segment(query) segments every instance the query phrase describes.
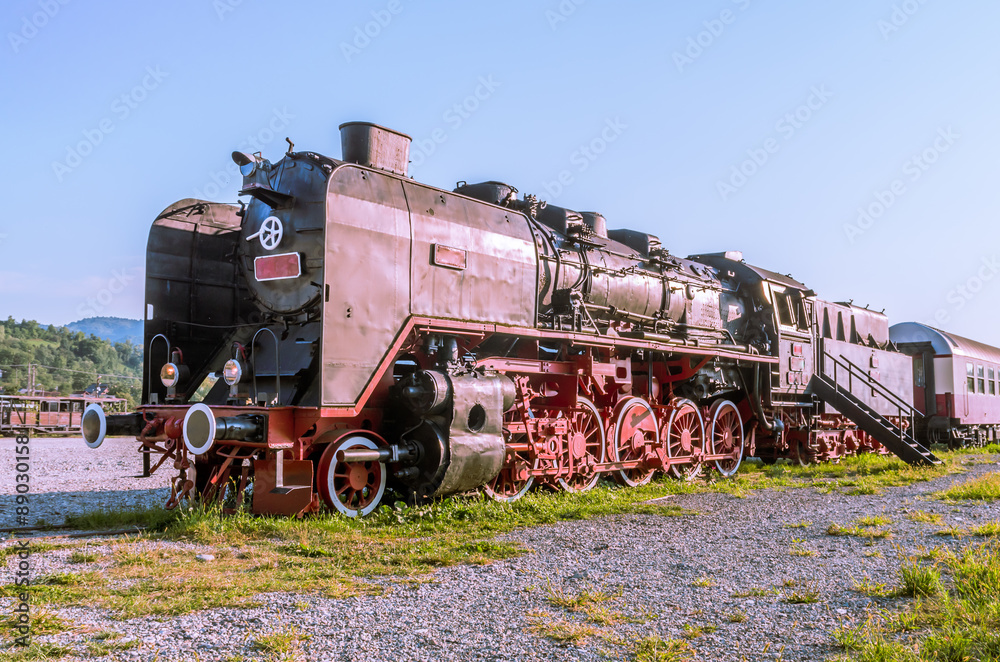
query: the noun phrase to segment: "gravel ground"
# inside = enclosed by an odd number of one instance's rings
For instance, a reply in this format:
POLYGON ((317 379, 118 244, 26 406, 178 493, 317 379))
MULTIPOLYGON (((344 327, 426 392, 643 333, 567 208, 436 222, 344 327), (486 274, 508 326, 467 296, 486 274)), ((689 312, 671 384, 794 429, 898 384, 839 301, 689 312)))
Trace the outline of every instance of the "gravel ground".
MULTIPOLYGON (((51 524, 62 524, 67 516, 98 510, 115 510, 162 505, 169 497, 169 476, 165 471, 146 478, 139 477, 142 471, 142 458, 136 450, 138 445, 134 438, 109 438, 97 449, 89 449, 80 437, 32 438, 29 443, 29 480, 31 499, 28 526, 42 521, 51 524)), ((14 438, 2 438, 0 442, 0 527, 18 527, 15 505, 15 469, 17 464, 14 438)))
MULTIPOLYGON (((261 597, 261 607, 216 609, 172 618, 113 621, 106 612, 84 608, 63 609, 57 613, 79 625, 81 630, 49 638, 60 643, 86 642, 88 632, 112 629, 141 644, 102 660, 222 660, 233 654, 258 659, 250 643, 279 625, 294 628, 308 637, 300 643, 303 660, 599 660, 627 658, 626 646, 594 636, 582 645, 558 644, 529 632, 535 613, 546 612, 545 620, 582 618, 550 606, 545 598, 553 588, 573 593, 584 587, 621 595, 609 607, 645 621, 603 627, 622 641, 652 635, 678 639, 700 625, 717 628, 690 640, 698 659, 724 662, 743 660, 817 661, 836 655, 830 632, 839 626, 863 623, 872 610, 909 604, 903 599, 873 599, 850 589, 854 579, 896 585, 900 551, 942 545, 956 548, 969 542, 932 535, 940 527, 906 520, 907 511, 921 510, 942 514, 945 524, 966 527, 1000 516, 993 504, 950 504, 927 498, 928 493, 998 468, 994 457, 990 464, 970 464, 968 472, 873 495, 822 494, 810 489, 756 491, 743 499, 721 494, 681 495, 668 501, 698 514, 684 517, 622 516, 536 527, 501 536, 532 550, 522 557, 488 565, 444 568, 417 584, 375 580, 386 588, 383 595, 334 600, 315 595, 273 594, 261 597), (825 532, 830 523, 849 525, 865 514, 890 516, 893 538, 881 540, 829 536, 825 532), (819 592, 816 604, 789 604, 786 595, 807 589, 819 592), (735 598, 734 593, 754 588, 773 589, 777 594, 735 598), (792 548, 812 550, 815 556, 791 556, 792 548), (736 612, 747 615, 742 623, 729 619, 736 612), (801 529, 784 526, 805 521, 812 524, 801 529)), ((147 481, 123 477, 138 473, 139 461, 130 442, 116 439, 90 454, 77 440, 33 440, 33 502, 51 523, 62 513, 164 501, 163 479, 151 490, 147 481)), ((67 563, 68 550, 35 554, 35 574, 80 569, 67 563)), ((4 515, 9 518, 10 479, 0 489, 4 515)), ((7 440, 2 443, 4 473, 13 470, 7 440)), ((208 550, 191 545, 154 543, 189 549, 192 555, 208 550)), ((92 551, 102 551, 100 540, 88 542, 92 551)))

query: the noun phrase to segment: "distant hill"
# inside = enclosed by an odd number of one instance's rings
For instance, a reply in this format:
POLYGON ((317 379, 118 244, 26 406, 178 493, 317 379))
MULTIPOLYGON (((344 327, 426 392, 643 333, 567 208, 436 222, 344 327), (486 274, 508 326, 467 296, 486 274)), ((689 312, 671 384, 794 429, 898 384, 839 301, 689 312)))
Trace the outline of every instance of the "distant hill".
POLYGON ((6 321, 0 321, 0 392, 13 395, 28 387, 29 379, 28 364, 34 364, 34 387, 39 390, 60 392, 65 395, 81 391, 98 381, 109 386, 111 394, 127 398, 133 406, 141 395, 142 353, 141 337, 136 345, 126 337, 123 341, 115 342, 85 332, 81 324, 94 321, 107 326, 94 327, 102 332, 129 333, 141 334, 141 321, 107 318, 74 322, 75 329, 56 326, 44 326, 29 320, 16 321, 9 316, 6 321), (128 331, 129 326, 139 330, 128 331))
POLYGON ((141 347, 143 343, 143 322, 139 320, 113 317, 93 317, 77 321, 66 325, 70 330, 82 332, 86 335, 93 335, 107 340, 112 343, 121 342, 128 340, 141 347))

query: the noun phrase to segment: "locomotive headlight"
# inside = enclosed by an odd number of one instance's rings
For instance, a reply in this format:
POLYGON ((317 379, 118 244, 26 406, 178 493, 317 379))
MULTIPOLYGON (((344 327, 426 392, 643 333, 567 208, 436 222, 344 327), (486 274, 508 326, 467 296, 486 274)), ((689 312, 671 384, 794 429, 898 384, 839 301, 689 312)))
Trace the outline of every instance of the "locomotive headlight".
POLYGON ((235 359, 231 359, 226 362, 223 371, 223 378, 228 385, 232 386, 238 383, 242 376, 242 367, 239 361, 235 359))
POLYGON ((239 167, 241 174, 245 177, 250 177, 256 171, 257 165, 257 160, 254 156, 238 151, 234 151, 232 154, 232 159, 239 167))
POLYGON ((161 383, 168 388, 176 386, 180 373, 180 371, 177 365, 173 363, 165 363, 161 370, 160 375, 161 383))

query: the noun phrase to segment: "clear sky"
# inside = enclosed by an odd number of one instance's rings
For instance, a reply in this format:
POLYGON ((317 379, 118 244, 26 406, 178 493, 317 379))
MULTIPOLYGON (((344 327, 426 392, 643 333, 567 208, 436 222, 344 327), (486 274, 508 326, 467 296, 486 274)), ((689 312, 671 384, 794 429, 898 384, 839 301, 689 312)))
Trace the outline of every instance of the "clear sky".
POLYGON ((161 209, 182 198, 236 201, 231 151, 261 149, 272 162, 280 158, 288 135, 298 148, 340 157, 338 124, 351 120, 375 121, 414 136, 412 176, 450 190, 458 180, 498 179, 566 207, 603 212, 610 226, 652 231, 676 255, 742 249, 748 262, 798 278, 824 297, 885 309, 893 321, 923 321, 1000 346, 1000 287, 1000 127, 999 3, 994 0, 874 0, 655 2, 580 0, 499 3, 386 1, 269 3, 262 0, 178 0, 170 3, 18 0, 3 4, 0 57, 3 213, 0 217, 0 315, 61 324, 92 315, 142 316, 142 268, 148 226, 161 209))

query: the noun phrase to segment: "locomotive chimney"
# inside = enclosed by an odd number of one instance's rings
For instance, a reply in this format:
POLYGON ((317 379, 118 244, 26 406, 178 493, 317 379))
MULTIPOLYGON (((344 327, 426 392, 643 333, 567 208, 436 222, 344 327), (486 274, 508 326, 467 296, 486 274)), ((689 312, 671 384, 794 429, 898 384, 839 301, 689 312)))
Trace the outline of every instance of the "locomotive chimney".
POLYGON ((343 156, 343 161, 385 170, 404 176, 408 174, 408 155, 411 138, 404 134, 369 122, 348 122, 340 125, 343 156))

